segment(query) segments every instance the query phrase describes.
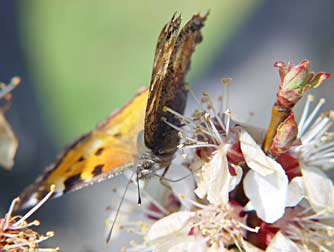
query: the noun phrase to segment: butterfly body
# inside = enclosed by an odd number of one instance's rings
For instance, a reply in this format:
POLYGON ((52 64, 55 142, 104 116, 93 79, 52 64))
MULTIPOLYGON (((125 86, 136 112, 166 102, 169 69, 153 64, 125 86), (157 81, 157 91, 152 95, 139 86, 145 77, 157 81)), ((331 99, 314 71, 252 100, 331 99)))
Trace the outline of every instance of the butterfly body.
POLYGON ((195 45, 201 41, 200 29, 203 27, 206 16, 194 15, 179 32, 181 18, 174 15, 169 23, 165 25, 159 36, 155 54, 150 88, 139 91, 134 98, 121 109, 113 113, 93 130, 84 135, 67 148, 59 157, 56 163, 52 164, 40 178, 20 195, 21 201, 17 208, 29 207, 36 204, 48 192, 51 185, 56 185, 56 192, 54 197, 79 189, 114 176, 131 167, 136 166, 138 179, 153 176, 158 169, 167 168, 170 164, 176 151, 179 140, 178 131, 163 122, 163 118, 175 125, 180 125, 179 120, 169 113, 162 111, 166 106, 181 114, 184 112, 187 94, 187 90, 184 79, 190 64, 190 58, 195 48, 195 45))

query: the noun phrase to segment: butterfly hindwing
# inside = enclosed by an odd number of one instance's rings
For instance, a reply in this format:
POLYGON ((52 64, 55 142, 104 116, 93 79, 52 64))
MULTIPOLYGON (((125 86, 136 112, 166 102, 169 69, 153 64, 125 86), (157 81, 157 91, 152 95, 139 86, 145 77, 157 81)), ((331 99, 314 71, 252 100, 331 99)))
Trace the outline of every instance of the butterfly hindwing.
POLYGON ((56 184, 56 192, 54 197, 60 196, 64 193, 76 190, 99 181, 101 181, 113 176, 132 166, 136 151, 137 137, 139 132, 143 129, 144 119, 144 114, 148 93, 148 89, 140 92, 127 104, 123 108, 109 116, 108 118, 94 129, 81 137, 65 150, 65 152, 59 157, 57 162, 49 167, 42 177, 38 178, 36 182, 26 189, 21 196, 21 207, 28 207, 35 204, 48 192, 52 184, 56 184))

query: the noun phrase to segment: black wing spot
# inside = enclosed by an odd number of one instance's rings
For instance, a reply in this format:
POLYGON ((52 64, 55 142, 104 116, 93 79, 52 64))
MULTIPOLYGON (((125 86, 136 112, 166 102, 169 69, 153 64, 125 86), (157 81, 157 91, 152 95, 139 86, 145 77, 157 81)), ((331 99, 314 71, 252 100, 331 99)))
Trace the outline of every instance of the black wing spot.
POLYGON ((101 147, 95 152, 96 157, 97 156, 101 155, 104 149, 105 148, 101 147))
POLYGON ((80 173, 75 175, 74 175, 65 180, 64 183, 65 187, 64 192, 65 193, 71 190, 75 186, 79 183, 83 181, 82 180, 80 176, 81 176, 80 173))
POLYGON ((77 162, 81 162, 85 160, 85 159, 82 155, 77 161, 77 162))
POLYGON ((114 136, 112 137, 119 138, 123 135, 121 134, 123 133, 119 132, 112 135, 114 136))
POLYGON ((97 176, 102 173, 102 170, 104 166, 104 164, 99 164, 98 166, 97 164, 92 172, 92 175, 95 176, 97 176))

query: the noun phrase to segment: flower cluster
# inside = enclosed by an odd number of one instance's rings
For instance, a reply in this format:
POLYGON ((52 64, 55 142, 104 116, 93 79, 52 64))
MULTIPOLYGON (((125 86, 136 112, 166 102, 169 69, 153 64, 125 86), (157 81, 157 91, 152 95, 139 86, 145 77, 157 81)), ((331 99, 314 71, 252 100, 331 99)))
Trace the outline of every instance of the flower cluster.
MULTIPOLYGON (((181 204, 169 210, 163 207, 171 204, 165 202, 157 208, 155 203, 150 206, 150 211, 156 213, 154 219, 150 214, 146 222, 137 223, 131 227, 144 238, 142 242, 132 242, 130 248, 124 248, 124 251, 148 251, 163 252, 168 251, 214 252, 219 251, 270 252, 334 251, 334 184, 323 171, 334 167, 334 149, 333 134, 330 130, 334 120, 334 112, 319 114, 323 99, 311 111, 313 96, 308 96, 304 110, 297 126, 292 109, 307 89, 319 86, 330 74, 320 72, 316 74, 308 72, 309 62, 305 60, 295 66, 290 63, 286 69, 282 61, 275 64, 279 69, 281 80, 276 102, 273 107, 272 119, 263 142, 263 132, 256 128, 232 120, 232 115, 229 109, 222 105, 218 111, 208 95, 204 93, 198 102, 200 109, 196 110, 191 118, 184 117, 167 108, 165 109, 182 120, 184 126, 179 128, 181 140, 180 148, 185 159, 181 164, 192 171, 195 182, 193 194, 186 196, 175 191, 171 182, 172 190, 169 196, 181 204)), ((225 86, 230 80, 224 79, 225 86)), ((222 104, 225 98, 219 97, 222 104)))
POLYGON ((36 220, 29 222, 27 220, 35 211, 51 197, 55 190, 55 186, 52 186, 49 193, 33 208, 27 213, 23 216, 12 216, 15 204, 21 199, 17 198, 13 200, 8 212, 4 218, 0 218, 0 252, 4 251, 9 252, 22 252, 26 251, 37 252, 54 252, 59 251, 59 248, 39 248, 39 244, 49 238, 54 236, 54 234, 51 230, 44 235, 41 235, 37 232, 30 228, 33 226, 38 226, 40 222, 36 220))
MULTIPOLYGON (((20 199, 16 198, 13 200, 7 213, 4 217, 0 217, 0 252, 45 252, 54 252, 59 251, 59 248, 39 248, 39 244, 49 238, 54 236, 53 232, 49 231, 45 235, 41 235, 36 231, 32 229, 33 226, 37 226, 41 223, 37 220, 28 223, 27 219, 43 205, 52 195, 55 191, 55 187, 54 185, 50 187, 50 192, 34 207, 23 216, 13 216, 13 212, 20 199)), ((18 144, 16 137, 5 117, 4 113, 9 107, 9 102, 11 98, 11 92, 20 82, 20 77, 13 77, 11 81, 8 85, 0 82, 0 100, 5 100, 6 102, 4 107, 0 107, 0 166, 4 167, 5 169, 10 170, 14 164, 14 159, 18 144)))

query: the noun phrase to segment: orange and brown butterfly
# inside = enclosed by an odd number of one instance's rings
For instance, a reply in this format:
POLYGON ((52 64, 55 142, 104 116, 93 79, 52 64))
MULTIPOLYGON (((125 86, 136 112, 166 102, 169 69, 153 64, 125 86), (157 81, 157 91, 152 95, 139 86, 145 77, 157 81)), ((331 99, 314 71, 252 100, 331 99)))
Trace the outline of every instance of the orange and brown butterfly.
POLYGON ((187 95, 187 89, 185 83, 185 76, 190 64, 190 59, 196 44, 202 40, 201 29, 204 25, 207 15, 203 16, 196 14, 180 30, 181 17, 174 15, 171 19, 163 28, 158 38, 155 54, 150 87, 141 91, 121 109, 113 113, 103 122, 94 129, 78 139, 61 154, 57 162, 51 165, 41 177, 21 194, 20 208, 29 207, 35 204, 47 194, 51 185, 56 185, 56 191, 53 198, 68 192, 80 189, 89 185, 112 177, 133 166, 137 167, 137 177, 145 177, 153 173, 158 169, 167 168, 172 160, 179 142, 178 132, 167 124, 163 122, 162 118, 178 126, 179 122, 172 114, 163 111, 164 105, 181 114, 184 112, 187 95))

